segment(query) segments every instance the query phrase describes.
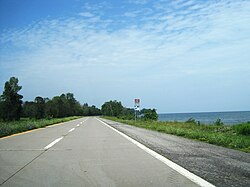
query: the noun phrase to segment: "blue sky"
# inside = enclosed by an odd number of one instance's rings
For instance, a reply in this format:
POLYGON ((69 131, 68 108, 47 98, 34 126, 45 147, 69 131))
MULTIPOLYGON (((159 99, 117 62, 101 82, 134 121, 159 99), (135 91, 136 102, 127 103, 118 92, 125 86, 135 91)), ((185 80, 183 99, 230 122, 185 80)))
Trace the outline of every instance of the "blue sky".
POLYGON ((156 107, 159 113, 168 112, 234 111, 239 110, 250 110, 250 0, 155 0, 109 0, 105 1, 97 0, 22 0, 0 0, 0 92, 2 92, 4 83, 12 76, 18 77, 22 88, 21 92, 24 96, 24 100, 33 100, 37 95, 50 98, 63 92, 73 92, 78 100, 82 103, 87 102, 99 107, 106 101, 113 99, 119 100, 127 107, 133 107, 133 98, 140 98, 142 107, 156 107))

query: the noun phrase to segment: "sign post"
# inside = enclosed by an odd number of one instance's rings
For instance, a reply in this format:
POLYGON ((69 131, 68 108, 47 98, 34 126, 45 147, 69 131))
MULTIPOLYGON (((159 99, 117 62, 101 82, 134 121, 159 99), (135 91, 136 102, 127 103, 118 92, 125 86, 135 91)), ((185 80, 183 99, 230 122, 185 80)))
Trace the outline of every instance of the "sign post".
POLYGON ((140 99, 134 99, 134 104, 135 116, 135 120, 136 122, 137 115, 137 111, 141 110, 140 109, 140 99))

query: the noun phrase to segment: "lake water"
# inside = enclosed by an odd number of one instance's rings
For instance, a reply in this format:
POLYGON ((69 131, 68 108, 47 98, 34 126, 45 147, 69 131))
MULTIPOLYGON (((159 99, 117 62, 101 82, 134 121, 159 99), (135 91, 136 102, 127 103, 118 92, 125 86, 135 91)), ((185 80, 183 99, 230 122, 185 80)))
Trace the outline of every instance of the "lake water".
POLYGON ((238 111, 236 112, 212 112, 192 113, 173 113, 163 114, 159 114, 159 121, 177 121, 184 122, 188 120, 190 118, 194 118, 195 120, 205 124, 211 124, 215 122, 218 118, 220 118, 224 124, 230 125, 237 124, 250 121, 250 111, 238 111))

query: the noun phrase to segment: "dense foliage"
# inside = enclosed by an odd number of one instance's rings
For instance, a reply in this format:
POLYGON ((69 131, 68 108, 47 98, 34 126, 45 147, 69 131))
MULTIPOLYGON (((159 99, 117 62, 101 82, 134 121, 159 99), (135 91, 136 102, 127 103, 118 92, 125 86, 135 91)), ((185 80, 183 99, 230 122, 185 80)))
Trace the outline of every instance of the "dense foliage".
POLYGON ((250 122, 246 122, 248 123, 245 123, 238 125, 233 126, 233 129, 239 134, 246 135, 250 136, 250 122))
POLYGON ((11 77, 10 80, 5 83, 3 94, 1 95, 0 104, 0 117, 4 120, 10 121, 11 120, 19 120, 21 116, 22 108, 22 100, 23 96, 17 93, 21 90, 22 87, 18 85, 18 79, 14 77, 11 77))
POLYGON ((142 109, 141 114, 143 115, 143 119, 148 120, 158 120, 158 115, 156 111, 156 109, 142 109))
POLYGON ((117 116, 115 117, 122 115, 123 110, 123 106, 122 106, 121 102, 119 102, 115 100, 113 101, 106 102, 102 105, 101 110, 103 115, 108 116, 117 116))
POLYGON ((51 99, 51 100, 48 98, 36 97, 34 101, 30 102, 25 102, 23 106, 23 117, 36 118, 36 119, 49 118, 56 118, 72 116, 91 116, 100 115, 101 113, 100 109, 99 109, 94 106, 88 106, 87 102, 83 105, 82 105, 75 99, 73 94, 71 93, 68 93, 64 94, 59 95, 61 96, 56 96, 51 99))
POLYGON ((57 118, 73 116, 93 116, 101 114, 101 110, 94 106, 95 105, 90 106, 86 103, 82 105, 74 98, 74 94, 72 93, 61 94, 60 96, 56 96, 51 99, 38 96, 32 101, 27 101, 23 103, 22 100, 23 96, 17 93, 23 88, 18 85, 18 79, 12 76, 5 84, 3 93, 0 98, 0 117, 3 121, 7 121, 20 120, 20 117, 25 117, 38 119, 49 118, 57 118))
POLYGON ((106 116, 117 117, 121 119, 134 119, 136 114, 137 116, 137 119, 152 120, 156 120, 158 119, 158 115, 156 111, 156 109, 145 109, 145 108, 140 111, 136 111, 136 113, 135 115, 135 110, 130 108, 123 107, 122 103, 115 100, 114 101, 110 100, 112 101, 106 102, 101 106, 102 115, 106 116))
POLYGON ((59 118, 73 116, 97 116, 95 115, 113 116, 118 117, 122 119, 134 119, 136 113, 137 119, 150 120, 157 120, 158 116, 155 109, 143 109, 140 111, 136 111, 133 109, 124 107, 120 101, 112 100, 104 103, 101 108, 101 110, 94 106, 95 105, 90 106, 86 103, 82 105, 75 98, 73 93, 63 93, 59 96, 55 96, 51 99, 38 96, 32 101, 25 101, 23 104, 22 100, 23 96, 17 93, 23 88, 18 85, 18 79, 14 77, 11 77, 10 80, 5 83, 4 91, 0 98, 0 120, 7 121, 13 121, 20 120, 20 117, 28 118, 32 119, 55 118, 59 118))

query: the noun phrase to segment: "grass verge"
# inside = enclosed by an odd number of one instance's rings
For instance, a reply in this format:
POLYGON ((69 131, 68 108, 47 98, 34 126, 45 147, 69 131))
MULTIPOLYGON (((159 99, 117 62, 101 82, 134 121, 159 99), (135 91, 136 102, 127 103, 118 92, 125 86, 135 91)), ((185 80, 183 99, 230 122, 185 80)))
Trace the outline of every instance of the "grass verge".
POLYGON ((104 118, 119 122, 138 127, 152 130, 169 134, 180 136, 191 139, 193 139, 213 144, 246 152, 250 153, 250 135, 246 132, 249 132, 250 127, 250 123, 246 123, 238 125, 231 126, 217 125, 197 125, 196 123, 174 122, 147 121, 139 120, 135 122, 134 120, 125 120, 113 117, 104 117, 104 118))
POLYGON ((19 121, 15 121, 7 122, 0 121, 0 137, 8 136, 14 134, 30 130, 44 127, 55 124, 72 120, 80 118, 81 117, 76 116, 72 116, 72 117, 59 118, 45 119, 38 119, 40 120, 33 119, 23 118, 19 121))

